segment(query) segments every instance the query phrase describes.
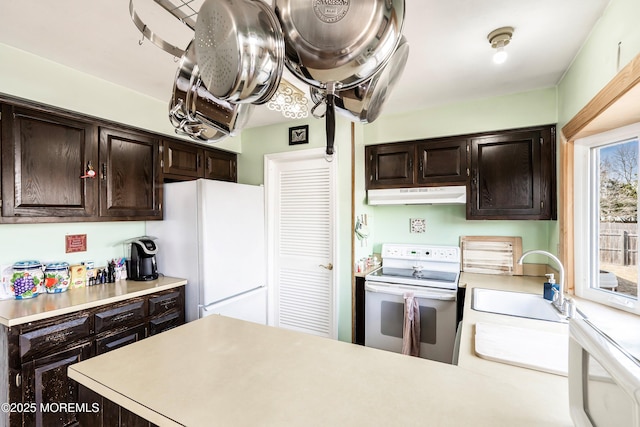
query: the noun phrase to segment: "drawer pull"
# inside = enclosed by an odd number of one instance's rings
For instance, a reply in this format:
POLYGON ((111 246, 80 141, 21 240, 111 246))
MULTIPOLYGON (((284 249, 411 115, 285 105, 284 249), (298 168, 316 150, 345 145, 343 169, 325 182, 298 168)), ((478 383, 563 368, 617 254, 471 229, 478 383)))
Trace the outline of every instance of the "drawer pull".
POLYGON ((133 316, 134 316, 135 313, 131 312, 127 312, 113 317, 112 320, 115 323, 119 322, 124 321, 133 316))
POLYGON ((17 387, 21 387, 21 374, 19 373, 17 373, 15 377, 15 383, 17 387))

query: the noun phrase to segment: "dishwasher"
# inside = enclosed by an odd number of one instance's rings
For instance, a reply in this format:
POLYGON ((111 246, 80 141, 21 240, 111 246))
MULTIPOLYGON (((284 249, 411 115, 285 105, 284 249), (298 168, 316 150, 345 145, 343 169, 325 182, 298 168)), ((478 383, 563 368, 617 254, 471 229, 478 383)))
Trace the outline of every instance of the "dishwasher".
POLYGON ((401 353, 402 349, 404 317, 404 295, 411 292, 418 301, 420 317, 420 357, 446 363, 453 363, 457 321, 457 294, 460 271, 460 247, 417 244, 382 244, 382 267, 368 274, 365 278, 365 346, 401 353))

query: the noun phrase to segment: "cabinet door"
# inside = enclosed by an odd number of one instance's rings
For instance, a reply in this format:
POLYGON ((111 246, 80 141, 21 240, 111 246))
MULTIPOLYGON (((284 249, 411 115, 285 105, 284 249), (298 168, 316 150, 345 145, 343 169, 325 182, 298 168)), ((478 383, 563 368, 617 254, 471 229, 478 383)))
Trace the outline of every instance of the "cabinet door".
POLYGON ((143 134, 122 131, 101 127, 99 152, 100 162, 100 215, 104 217, 126 217, 144 219, 161 219, 161 187, 159 165, 159 140, 143 134))
POLYGON ((208 150, 204 149, 205 164, 204 177, 208 179, 236 182, 237 180, 237 155, 235 154, 214 150, 208 150))
POLYGON ((75 411, 62 409, 59 404, 70 403, 78 403, 78 384, 67 377, 67 370, 68 366, 91 357, 91 342, 85 342, 73 348, 38 359, 23 365, 23 382, 24 398, 23 402, 31 404, 35 403, 37 408, 36 412, 23 412, 24 425, 33 426, 67 426, 77 422, 77 415, 75 411))
POLYGON ((177 175, 181 177, 186 177, 199 178, 204 176, 203 157, 203 149, 193 144, 186 144, 175 141, 163 141, 163 170, 164 174, 173 175, 177 175))
POLYGON ((444 140, 431 140, 427 142, 417 144, 418 160, 418 165, 417 184, 454 184, 458 185, 466 183, 468 175, 467 162, 467 139, 448 139, 444 140))
POLYGON ((415 144, 403 144, 399 143, 379 146, 369 146, 365 147, 365 165, 367 181, 367 189, 404 187, 413 185, 415 181, 414 176, 414 168, 415 144))
POLYGON ((546 127, 505 133, 472 139, 470 202, 467 207, 467 218, 472 219, 552 219, 555 194, 555 184, 553 179, 555 168, 554 148, 555 144, 555 127, 546 127))
POLYGON ((81 178, 89 165, 96 166, 97 160, 96 127, 91 124, 56 115, 18 107, 2 105, 2 215, 6 217, 89 217, 97 213, 97 179, 81 178))

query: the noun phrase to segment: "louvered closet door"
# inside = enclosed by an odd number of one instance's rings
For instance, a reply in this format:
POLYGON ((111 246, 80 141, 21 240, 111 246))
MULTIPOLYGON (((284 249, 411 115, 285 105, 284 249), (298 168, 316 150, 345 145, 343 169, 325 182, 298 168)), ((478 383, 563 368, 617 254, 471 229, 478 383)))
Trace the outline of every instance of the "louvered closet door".
POLYGON ((332 338, 336 338, 334 275, 334 229, 335 225, 334 178, 336 158, 332 163, 325 160, 323 150, 303 150, 308 153, 297 152, 280 155, 268 166, 270 177, 267 183, 268 200, 272 270, 271 279, 273 325, 332 338))

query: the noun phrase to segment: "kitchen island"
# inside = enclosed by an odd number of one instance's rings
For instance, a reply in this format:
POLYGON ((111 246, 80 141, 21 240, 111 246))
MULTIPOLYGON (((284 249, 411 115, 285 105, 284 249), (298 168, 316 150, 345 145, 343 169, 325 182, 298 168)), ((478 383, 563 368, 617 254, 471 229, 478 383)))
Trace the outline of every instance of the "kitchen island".
MULTIPOLYGON (((566 377, 479 359, 472 350, 472 324, 463 326, 459 366, 450 365, 300 333, 213 315, 190 323, 104 355, 69 366, 68 376, 118 405, 160 426, 260 425, 265 426, 314 425, 357 425, 510 426, 572 426, 568 406, 566 377)), ((509 280, 510 285, 536 286, 540 278, 520 278, 509 280)), ((499 316, 486 313, 471 313, 467 302, 465 312, 473 323, 474 315, 499 316)), ((567 325, 557 324, 560 330, 567 325)))

